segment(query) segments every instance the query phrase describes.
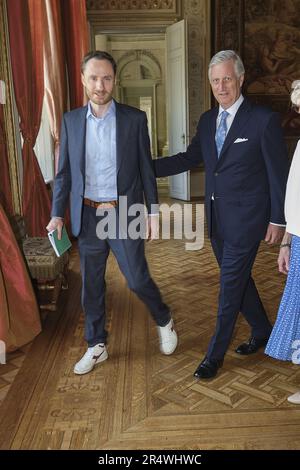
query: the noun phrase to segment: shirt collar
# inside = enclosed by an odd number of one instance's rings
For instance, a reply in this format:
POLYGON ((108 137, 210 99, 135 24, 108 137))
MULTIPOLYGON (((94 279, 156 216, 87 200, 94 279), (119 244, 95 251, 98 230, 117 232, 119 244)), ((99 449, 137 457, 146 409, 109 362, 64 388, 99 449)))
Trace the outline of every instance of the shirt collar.
POLYGON ((92 111, 91 104, 90 100, 88 103, 88 107, 86 117, 87 120, 90 117, 95 119, 98 120, 103 120, 110 116, 115 116, 116 114, 116 108, 114 100, 112 100, 110 105, 105 115, 101 118, 95 117, 92 111))
MULTIPOLYGON (((244 99, 243 95, 240 95, 238 99, 228 108, 226 110, 229 114, 230 115, 235 116, 240 106, 244 100, 244 99)), ((225 111, 220 105, 219 107, 218 118, 222 112, 225 111)))

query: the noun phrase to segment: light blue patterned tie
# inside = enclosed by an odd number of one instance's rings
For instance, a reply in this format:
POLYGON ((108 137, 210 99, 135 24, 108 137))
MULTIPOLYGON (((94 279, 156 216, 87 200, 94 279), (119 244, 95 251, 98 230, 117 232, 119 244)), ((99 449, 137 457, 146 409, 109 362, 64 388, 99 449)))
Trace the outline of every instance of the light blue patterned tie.
POLYGON ((216 131, 215 138, 217 148, 218 156, 219 157, 222 148, 226 137, 227 130, 227 126, 226 119, 229 114, 227 111, 223 111, 220 115, 220 122, 218 127, 216 131))

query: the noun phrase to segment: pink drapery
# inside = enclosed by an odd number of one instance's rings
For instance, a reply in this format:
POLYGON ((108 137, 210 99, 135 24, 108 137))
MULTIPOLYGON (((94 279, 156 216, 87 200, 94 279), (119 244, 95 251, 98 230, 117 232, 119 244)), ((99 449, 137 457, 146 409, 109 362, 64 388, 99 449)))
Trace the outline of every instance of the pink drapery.
POLYGON ((84 0, 45 0, 46 11, 45 40, 45 96, 50 118, 51 132, 54 140, 55 152, 55 174, 57 173, 59 154, 59 137, 61 121, 63 112, 66 111, 67 103, 66 62, 68 71, 69 85, 70 107, 72 109, 83 105, 85 100, 83 89, 80 76, 81 75, 80 66, 83 55, 87 52, 88 36, 87 30, 86 5, 84 0), (67 51, 65 54, 65 47, 67 51))
POLYGON ((11 0, 7 3, 13 79, 16 100, 20 121, 20 128, 24 141, 22 150, 23 160, 23 212, 28 234, 34 236, 42 236, 46 234, 45 228, 49 220, 50 210, 50 198, 37 160, 33 149, 38 133, 40 125, 44 91, 43 56, 44 0, 11 0))
POLYGON ((0 340, 4 341, 7 352, 12 351, 33 340, 37 334, 41 331, 40 317, 38 308, 30 279, 21 253, 4 210, 0 203, 0 224, 1 228, 0 233, 0 340))
POLYGON ((60 0, 44 0, 46 11, 46 21, 44 30, 45 34, 44 51, 44 66, 45 88, 45 98, 50 120, 51 133, 54 141, 55 155, 55 175, 57 172, 59 149, 59 139, 62 116, 67 109, 67 95, 66 72, 64 44, 64 40, 61 13, 61 4, 60 0))
POLYGON ((9 173, 8 160, 8 156, 6 140, 6 135, 4 125, 4 119, 3 106, 1 103, 0 108, 0 169, 1 167, 0 176, 0 202, 8 215, 13 215, 12 197, 9 173))
POLYGON ((86 5, 85 0, 63 0, 62 5, 63 21, 65 29, 66 56, 67 60, 70 97, 70 107, 71 109, 82 106, 85 100, 83 88, 81 81, 81 72, 80 67, 83 56, 87 53, 88 45, 88 37, 86 11, 86 5))

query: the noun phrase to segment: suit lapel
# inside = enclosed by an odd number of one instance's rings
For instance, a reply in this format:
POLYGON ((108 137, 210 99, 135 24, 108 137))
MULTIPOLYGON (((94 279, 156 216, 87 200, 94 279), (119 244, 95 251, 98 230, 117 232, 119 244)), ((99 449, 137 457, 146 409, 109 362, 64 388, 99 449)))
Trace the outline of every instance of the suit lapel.
POLYGON ((234 119, 227 135, 219 157, 218 162, 223 158, 224 158, 224 154, 228 148, 234 141, 239 135, 241 129, 243 128, 250 117, 251 113, 251 104, 248 100, 244 99, 234 118, 234 119))
POLYGON ((217 163, 218 158, 217 154, 217 150, 215 141, 216 125, 217 118, 218 114, 218 107, 216 107, 212 109, 210 117, 209 126, 209 138, 212 143, 212 147, 213 155, 217 163))
POLYGON ((119 172, 123 159, 124 154, 123 151, 127 135, 128 135, 129 123, 128 117, 124 107, 120 104, 115 101, 116 111, 116 146, 117 168, 117 173, 119 172))
POLYGON ((76 131, 77 144, 77 155, 78 157, 80 170, 83 176, 85 175, 85 158, 86 136, 86 117, 88 106, 83 106, 85 107, 80 108, 78 112, 75 116, 74 127, 76 131), (78 132, 78 129, 83 130, 80 132, 78 132))

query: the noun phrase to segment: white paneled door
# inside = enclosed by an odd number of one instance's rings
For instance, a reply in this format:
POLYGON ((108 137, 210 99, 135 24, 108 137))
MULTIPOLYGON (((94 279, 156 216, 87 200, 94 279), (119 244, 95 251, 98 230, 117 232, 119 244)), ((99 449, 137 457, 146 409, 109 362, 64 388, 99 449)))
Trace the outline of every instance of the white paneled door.
MULTIPOLYGON (((185 19, 167 28, 166 32, 167 76, 167 106, 168 124, 169 146, 169 156, 186 150, 187 140, 187 95, 186 76, 187 72, 186 33, 186 26, 185 19)), ((190 200, 190 171, 170 177, 170 196, 182 200, 190 200)))

